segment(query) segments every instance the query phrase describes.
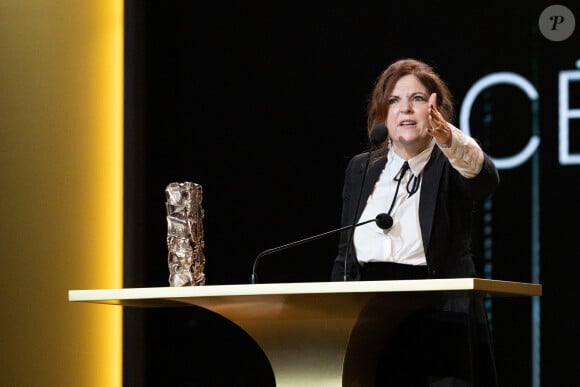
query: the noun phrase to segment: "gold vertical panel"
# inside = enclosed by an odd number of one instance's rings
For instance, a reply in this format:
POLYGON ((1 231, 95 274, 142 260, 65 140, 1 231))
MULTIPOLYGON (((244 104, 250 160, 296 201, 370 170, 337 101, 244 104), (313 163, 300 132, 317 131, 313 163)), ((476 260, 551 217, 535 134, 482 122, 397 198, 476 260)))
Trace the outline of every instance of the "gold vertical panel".
POLYGON ((68 289, 122 287, 123 81, 123 0, 0 0, 0 288, 2 299, 0 326, 0 386, 120 386, 122 381, 122 309, 68 303, 68 289))

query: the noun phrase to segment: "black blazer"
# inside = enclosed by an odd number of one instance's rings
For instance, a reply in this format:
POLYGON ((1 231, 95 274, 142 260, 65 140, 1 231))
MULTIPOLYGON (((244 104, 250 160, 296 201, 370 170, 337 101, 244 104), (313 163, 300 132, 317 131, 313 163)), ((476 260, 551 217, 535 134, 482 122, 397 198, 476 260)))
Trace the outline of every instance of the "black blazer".
MULTIPOLYGON (((473 178, 466 178, 453 168, 444 154, 436 145, 428 162, 424 168, 420 192, 419 213, 420 226, 427 260, 429 278, 477 277, 471 248, 472 213, 475 208, 475 204, 493 193, 499 182, 499 174, 494 164, 488 155, 484 154, 484 164, 479 174, 473 178)), ((365 180, 358 212, 355 214, 365 166, 369 153, 365 152, 353 157, 347 166, 342 196, 343 204, 341 222, 343 226, 351 225, 359 220, 365 204, 375 185, 387 161, 387 149, 372 151, 367 176, 365 180)), ((347 280, 360 280, 360 269, 353 244, 347 249, 352 229, 341 232, 338 250, 332 269, 332 280, 340 281, 344 280, 345 262, 345 255, 348 249, 347 270, 347 280)))

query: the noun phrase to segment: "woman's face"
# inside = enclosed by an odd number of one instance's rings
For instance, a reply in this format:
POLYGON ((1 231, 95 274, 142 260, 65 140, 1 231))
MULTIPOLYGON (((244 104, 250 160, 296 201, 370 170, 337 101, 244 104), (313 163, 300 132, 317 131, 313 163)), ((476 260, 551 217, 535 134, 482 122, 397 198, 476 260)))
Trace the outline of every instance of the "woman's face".
POLYGON ((423 151, 428 145, 432 138, 427 131, 429 124, 429 96, 427 88, 413 75, 406 75, 399 79, 395 85, 391 94, 388 98, 388 112, 386 122, 393 149, 402 157, 406 156, 411 157, 423 151))

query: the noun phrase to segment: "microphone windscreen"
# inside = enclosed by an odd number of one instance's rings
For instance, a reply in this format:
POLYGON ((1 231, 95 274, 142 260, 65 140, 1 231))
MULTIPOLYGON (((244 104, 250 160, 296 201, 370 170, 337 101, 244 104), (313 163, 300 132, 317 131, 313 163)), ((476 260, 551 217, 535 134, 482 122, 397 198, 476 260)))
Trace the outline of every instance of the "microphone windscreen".
POLYGON ((393 220, 391 216, 385 213, 381 213, 376 216, 376 223, 379 228, 384 229, 389 229, 393 224, 393 220))
POLYGON ((372 129, 370 135, 370 139, 373 145, 377 145, 382 143, 383 142, 387 139, 388 133, 387 127, 383 124, 377 126, 372 129))

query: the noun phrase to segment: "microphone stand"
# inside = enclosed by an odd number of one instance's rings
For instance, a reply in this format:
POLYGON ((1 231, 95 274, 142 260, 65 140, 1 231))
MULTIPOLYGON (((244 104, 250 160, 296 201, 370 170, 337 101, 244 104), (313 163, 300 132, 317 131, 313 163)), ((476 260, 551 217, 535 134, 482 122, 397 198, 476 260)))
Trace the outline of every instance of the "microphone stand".
MULTIPOLYGON (((369 150, 367 156, 363 175, 358 196, 354 219, 353 225, 356 221, 360 207, 360 203, 363 189, 366 178, 372 150, 369 150)), ((347 264, 354 232, 354 228, 349 234, 345 256, 344 261, 344 271, 343 280, 346 281, 348 280, 348 275, 347 264)))
POLYGON ((351 247, 354 231, 355 223, 357 219, 360 207, 360 203, 362 198, 362 194, 365 183, 373 148, 377 146, 384 141, 385 141, 388 136, 388 128, 384 125, 379 125, 371 130, 370 138, 372 146, 368 151, 361 183, 356 205, 353 221, 353 230, 349 233, 344 262, 344 271, 343 280, 348 281, 348 274, 347 265, 351 247))
POLYGON ((267 255, 296 246, 333 234, 352 228, 369 223, 374 221, 378 223, 382 220, 380 213, 375 219, 372 219, 356 224, 344 226, 340 228, 319 234, 303 239, 280 246, 273 248, 265 250, 258 255, 254 260, 251 278, 251 284, 257 284, 257 278, 256 269, 258 263, 263 256, 267 255))

